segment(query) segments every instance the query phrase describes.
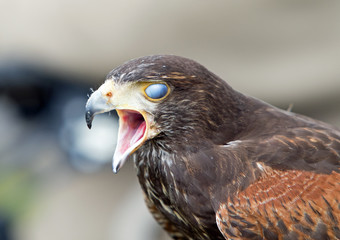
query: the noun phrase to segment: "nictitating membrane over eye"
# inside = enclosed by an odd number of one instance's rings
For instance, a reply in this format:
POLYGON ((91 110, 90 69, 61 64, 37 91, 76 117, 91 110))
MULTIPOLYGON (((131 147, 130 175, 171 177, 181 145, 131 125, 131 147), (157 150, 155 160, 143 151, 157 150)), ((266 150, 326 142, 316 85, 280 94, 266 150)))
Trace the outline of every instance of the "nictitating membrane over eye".
POLYGON ((168 89, 167 85, 159 83, 155 84, 152 84, 148 86, 145 90, 146 95, 151 98, 154 99, 159 99, 163 97, 167 94, 168 90, 168 89))

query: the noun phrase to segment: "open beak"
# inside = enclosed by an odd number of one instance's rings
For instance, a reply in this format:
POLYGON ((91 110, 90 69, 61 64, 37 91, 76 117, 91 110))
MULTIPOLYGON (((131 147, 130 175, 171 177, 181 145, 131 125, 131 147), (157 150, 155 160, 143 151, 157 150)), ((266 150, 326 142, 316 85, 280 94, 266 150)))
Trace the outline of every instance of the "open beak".
POLYGON ((87 125, 91 129, 93 119, 95 115, 106 112, 116 109, 119 117, 119 126, 117 146, 114 155, 112 164, 114 173, 117 173, 126 161, 130 155, 134 152, 147 140, 148 136, 149 128, 149 124, 148 117, 146 112, 142 110, 127 106, 122 107, 119 103, 119 99, 115 98, 113 95, 111 100, 98 89, 97 91, 93 92, 87 102, 86 107, 86 112, 85 116, 87 125))

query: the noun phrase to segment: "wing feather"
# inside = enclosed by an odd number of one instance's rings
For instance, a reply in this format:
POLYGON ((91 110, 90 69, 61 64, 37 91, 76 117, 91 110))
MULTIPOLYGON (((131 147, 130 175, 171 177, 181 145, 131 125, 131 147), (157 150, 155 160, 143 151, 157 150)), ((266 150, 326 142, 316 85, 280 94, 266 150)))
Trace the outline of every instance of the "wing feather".
POLYGON ((306 128, 300 128, 287 131, 283 134, 278 134, 255 141, 247 140, 231 148, 227 148, 228 151, 237 151, 239 147, 247 150, 249 158, 243 160, 254 163, 249 165, 254 167, 253 172, 257 171, 261 173, 256 180, 251 183, 244 189, 239 189, 233 194, 228 196, 226 200, 221 203, 216 213, 217 224, 224 237, 230 239, 335 239, 340 238, 340 139, 336 133, 325 130, 317 130, 306 128))

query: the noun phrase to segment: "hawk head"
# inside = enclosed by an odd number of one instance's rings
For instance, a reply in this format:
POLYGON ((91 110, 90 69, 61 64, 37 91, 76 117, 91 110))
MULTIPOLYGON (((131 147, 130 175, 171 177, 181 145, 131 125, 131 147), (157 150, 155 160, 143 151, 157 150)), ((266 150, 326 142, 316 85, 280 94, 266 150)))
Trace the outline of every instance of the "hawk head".
POLYGON ((86 105, 86 121, 90 129, 94 115, 114 110, 118 112, 119 120, 118 142, 113 159, 113 171, 116 173, 130 156, 148 140, 155 140, 164 141, 168 144, 172 145, 196 147, 198 141, 203 140, 207 143, 222 144, 234 137, 242 120, 240 115, 242 103, 238 94, 221 79, 196 62, 185 58, 169 55, 158 55, 139 58, 128 62, 110 72, 104 84, 99 87, 90 97, 86 105))

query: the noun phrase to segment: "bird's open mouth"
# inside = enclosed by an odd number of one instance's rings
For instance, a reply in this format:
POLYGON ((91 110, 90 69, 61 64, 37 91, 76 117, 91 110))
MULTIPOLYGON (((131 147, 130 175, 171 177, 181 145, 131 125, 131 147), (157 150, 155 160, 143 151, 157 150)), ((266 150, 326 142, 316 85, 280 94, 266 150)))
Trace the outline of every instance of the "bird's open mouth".
POLYGON ((142 114, 136 111, 130 110, 117 110, 120 119, 119 122, 118 144, 116 152, 121 155, 125 152, 129 150, 130 154, 132 152, 132 148, 136 148, 139 144, 140 140, 145 136, 146 130, 146 122, 142 114))
POLYGON ((147 135, 147 123, 144 118, 143 114, 138 111, 133 110, 129 110, 117 109, 117 112, 119 116, 119 127, 118 140, 116 150, 114 155, 113 164, 113 169, 116 173, 127 157, 140 147, 146 139, 147 135))

